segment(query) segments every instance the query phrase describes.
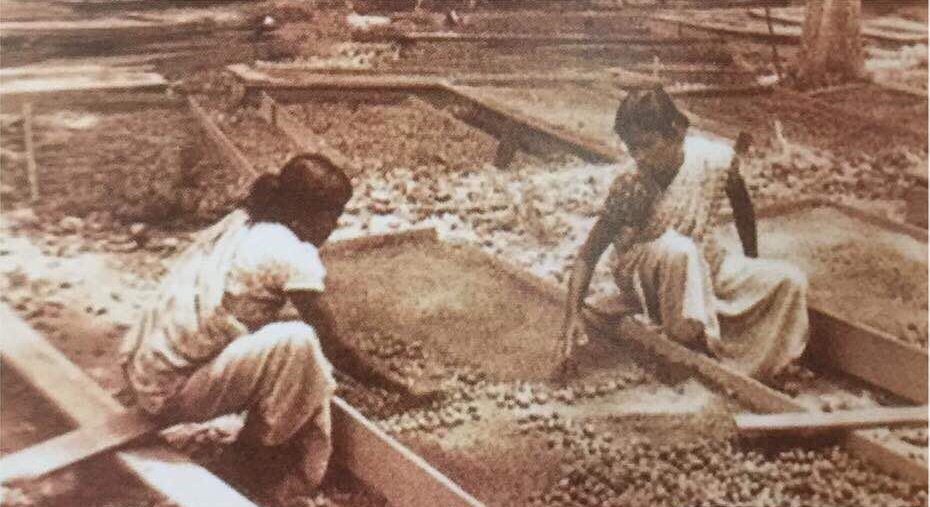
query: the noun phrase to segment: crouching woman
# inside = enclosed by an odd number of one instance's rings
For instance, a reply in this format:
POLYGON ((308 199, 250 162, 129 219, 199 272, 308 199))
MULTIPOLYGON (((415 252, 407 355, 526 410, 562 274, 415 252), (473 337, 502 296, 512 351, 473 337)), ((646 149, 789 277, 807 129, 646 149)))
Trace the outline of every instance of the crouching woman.
POLYGON ((269 482, 262 488, 274 503, 287 504, 294 498, 312 493, 322 480, 331 452, 330 400, 336 388, 328 356, 357 365, 352 354, 335 337, 332 314, 323 302, 325 270, 317 250, 329 237, 352 192, 350 179, 327 159, 317 155, 301 155, 289 160, 279 173, 262 175, 253 185, 243 205, 212 226, 198 234, 161 283, 157 298, 127 335, 121 352, 125 376, 140 408, 169 422, 204 421, 225 414, 247 411, 248 417, 238 440, 256 450, 249 459, 269 482), (288 301, 298 309, 301 320, 280 320, 279 312, 288 301))

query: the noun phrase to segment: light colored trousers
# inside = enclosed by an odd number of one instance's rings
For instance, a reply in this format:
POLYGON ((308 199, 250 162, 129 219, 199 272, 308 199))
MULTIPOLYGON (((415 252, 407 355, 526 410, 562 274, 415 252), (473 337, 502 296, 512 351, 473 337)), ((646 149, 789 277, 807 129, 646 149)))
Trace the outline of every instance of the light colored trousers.
POLYGON ((300 450, 301 470, 309 486, 316 487, 322 481, 332 451, 331 434, 330 402, 336 387, 332 374, 332 367, 322 353, 318 338, 312 327, 300 321, 290 321, 269 324, 248 335, 236 339, 216 357, 193 374, 174 400, 178 416, 193 421, 205 421, 221 415, 248 410, 248 417, 240 437, 267 446, 277 446, 294 439, 300 450))
POLYGON ((670 337, 682 343, 693 344, 703 337, 709 350, 724 363, 746 374, 759 378, 771 377, 802 355, 808 341, 807 277, 795 266, 779 260, 750 258, 740 252, 720 251, 721 258, 712 268, 698 246, 691 238, 669 229, 654 241, 638 246, 625 257, 618 280, 625 276, 642 289, 641 303, 651 318, 661 324, 670 337))

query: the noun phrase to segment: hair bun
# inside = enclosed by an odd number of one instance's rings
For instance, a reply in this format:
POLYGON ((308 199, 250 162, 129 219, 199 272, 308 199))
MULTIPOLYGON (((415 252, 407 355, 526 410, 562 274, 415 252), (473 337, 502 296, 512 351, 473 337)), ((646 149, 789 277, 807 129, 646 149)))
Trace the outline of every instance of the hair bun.
POLYGON ((272 206, 276 199, 280 199, 279 192, 279 182, 278 175, 269 173, 261 174, 252 184, 250 191, 246 199, 246 207, 252 212, 260 210, 269 210, 272 206))

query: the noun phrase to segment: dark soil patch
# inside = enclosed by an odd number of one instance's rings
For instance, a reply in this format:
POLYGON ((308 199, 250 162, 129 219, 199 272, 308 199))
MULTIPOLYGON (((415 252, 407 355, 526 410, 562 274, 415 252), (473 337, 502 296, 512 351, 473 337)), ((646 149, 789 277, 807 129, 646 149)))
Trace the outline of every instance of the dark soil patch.
MULTIPOLYGON (((125 222, 162 222, 176 218, 181 209, 178 191, 184 180, 181 162, 183 147, 192 137, 190 116, 181 108, 147 108, 131 111, 106 112, 78 108, 71 110, 36 111, 35 120, 35 155, 37 163, 40 200, 35 207, 38 214, 53 221, 66 215, 85 216, 91 213, 105 213, 125 222)), ((3 202, 5 209, 21 204, 28 194, 27 179, 23 173, 25 166, 23 162, 13 169, 4 183, 15 187, 14 197, 3 202)))
MULTIPOLYGON (((772 139, 775 133, 774 123, 777 119, 783 124, 785 137, 791 141, 841 154, 862 154, 877 155, 892 148, 905 148, 924 155, 927 151, 926 122, 926 112, 919 116, 915 109, 913 118, 905 124, 880 117, 861 107, 854 113, 832 105, 828 101, 812 99, 796 93, 777 91, 773 93, 751 96, 689 97, 677 100, 684 106, 699 115, 749 131, 759 140, 772 139), (915 127, 919 123, 923 123, 923 127, 915 127)), ((867 99, 860 97, 861 103, 866 103, 867 99)))
POLYGON ((296 104, 288 106, 289 111, 329 144, 367 170, 377 172, 398 168, 415 169, 426 166, 446 171, 476 170, 494 162, 498 141, 485 132, 469 127, 460 121, 440 113, 419 102, 404 101, 399 103, 379 104, 355 102, 329 102, 296 104))
POLYGON ((875 84, 864 84, 860 87, 845 89, 819 94, 817 99, 828 103, 832 106, 854 113, 864 114, 875 121, 893 124, 909 129, 926 139, 928 124, 926 120, 928 111, 928 98, 917 97, 913 95, 888 89, 875 84), (868 103, 868 107, 862 106, 868 103))

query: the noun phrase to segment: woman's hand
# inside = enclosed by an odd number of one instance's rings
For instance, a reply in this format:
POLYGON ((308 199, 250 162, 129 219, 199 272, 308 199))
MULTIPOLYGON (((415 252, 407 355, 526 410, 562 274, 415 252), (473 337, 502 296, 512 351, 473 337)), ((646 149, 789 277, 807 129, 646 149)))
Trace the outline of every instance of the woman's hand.
POLYGON ((566 317, 563 326, 560 338, 560 359, 559 374, 563 379, 575 373, 576 367, 573 361, 572 356, 575 346, 583 346, 588 343, 588 338, 586 324, 584 320, 579 313, 571 312, 566 317))
POLYGON ((570 356, 575 345, 580 346, 585 346, 588 342, 587 327, 583 317, 579 314, 574 312, 567 316, 563 325, 562 336, 564 346, 562 354, 566 357, 570 356))

